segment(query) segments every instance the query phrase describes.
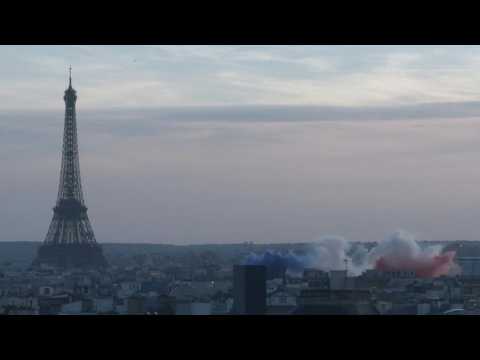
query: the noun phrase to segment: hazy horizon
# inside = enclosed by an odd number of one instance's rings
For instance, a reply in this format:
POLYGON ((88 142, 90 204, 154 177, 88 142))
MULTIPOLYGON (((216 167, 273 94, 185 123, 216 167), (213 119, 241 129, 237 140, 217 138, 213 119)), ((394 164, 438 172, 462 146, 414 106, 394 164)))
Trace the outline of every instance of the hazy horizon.
POLYGON ((480 169, 474 165, 480 154, 480 46, 255 46, 251 47, 217 46, 70 46, 1 46, 0 125, 2 180, 0 184, 0 241, 44 241, 57 193, 63 125, 66 66, 73 64, 73 85, 78 94, 77 114, 82 182, 93 228, 99 243, 141 243, 188 244, 312 242, 333 234, 354 241, 380 241, 398 229, 405 229, 421 240, 480 240, 477 223, 480 216, 480 169))

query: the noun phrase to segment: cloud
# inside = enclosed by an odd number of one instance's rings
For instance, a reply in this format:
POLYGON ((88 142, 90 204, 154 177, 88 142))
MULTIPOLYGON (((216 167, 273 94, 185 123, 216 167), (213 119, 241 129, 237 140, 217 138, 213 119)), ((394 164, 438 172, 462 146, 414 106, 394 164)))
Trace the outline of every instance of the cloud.
POLYGON ((79 93, 79 101, 84 109, 137 106, 142 107, 177 106, 242 105, 385 106, 395 106, 429 102, 442 103, 476 101, 480 95, 477 85, 480 80, 480 52, 478 47, 398 46, 158 46, 4 46, 0 49, 2 86, 0 90, 0 109, 52 109, 59 106, 67 77, 67 65, 72 64, 74 71, 74 83, 79 93))
MULTIPOLYGON (((422 120, 426 121, 446 119, 462 119, 475 118, 480 115, 480 101, 473 101, 469 102, 443 103, 422 103, 410 105, 382 106, 339 106, 287 105, 195 106, 175 107, 171 106, 159 107, 139 107, 134 104, 124 108, 96 110, 79 110, 81 115, 104 124, 107 119, 122 121, 122 125, 128 126, 128 124, 136 125, 144 123, 169 122, 214 122, 218 121, 230 123, 237 122, 310 122, 333 121, 351 121, 355 122, 368 121, 422 120)), ((17 111, 4 113, 20 114, 17 111)))
MULTIPOLYGON (((227 108, 127 111, 88 111, 79 109, 78 118, 80 158, 86 200, 97 237, 101 242, 121 241, 189 243, 258 241, 263 242, 285 242, 314 240, 318 234, 339 234, 353 240, 379 240, 393 228, 410 228, 423 239, 447 240, 476 238, 478 211, 475 206, 480 173, 475 165, 480 149, 477 137, 480 124, 475 118, 440 119, 380 120, 370 121, 368 115, 354 120, 299 121, 301 117, 289 108, 277 109, 275 114, 293 113, 288 121, 267 121, 277 118, 266 111, 261 121, 253 120, 263 112, 254 107, 243 113, 227 108)), ((0 226, 4 231, 3 240, 42 240, 49 222, 58 184, 63 112, 1 113, 0 120, 1 161, 4 170, 0 187, 0 226)))
POLYGON ((66 66, 72 61, 78 93, 78 122, 81 166, 87 203, 99 241, 145 241, 183 243, 260 241, 305 241, 325 233, 339 234, 353 240, 377 240, 393 228, 408 228, 431 240, 477 239, 479 171, 477 165, 480 104, 477 100, 480 60, 478 47, 221 47, 7 47, 1 47, 0 134, 2 171, 0 222, 4 240, 43 240, 57 191, 63 121, 63 95, 66 66))

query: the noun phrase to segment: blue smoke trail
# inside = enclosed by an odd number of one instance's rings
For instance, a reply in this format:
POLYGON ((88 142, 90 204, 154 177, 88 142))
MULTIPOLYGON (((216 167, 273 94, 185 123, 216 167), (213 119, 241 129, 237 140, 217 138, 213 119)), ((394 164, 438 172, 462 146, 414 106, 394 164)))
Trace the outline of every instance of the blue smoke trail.
POLYGON ((247 256, 243 262, 244 265, 262 265, 267 267, 267 278, 270 279, 283 277, 286 271, 297 273, 303 272, 305 265, 305 259, 290 252, 285 254, 274 251, 267 251, 260 255, 253 253, 247 256))

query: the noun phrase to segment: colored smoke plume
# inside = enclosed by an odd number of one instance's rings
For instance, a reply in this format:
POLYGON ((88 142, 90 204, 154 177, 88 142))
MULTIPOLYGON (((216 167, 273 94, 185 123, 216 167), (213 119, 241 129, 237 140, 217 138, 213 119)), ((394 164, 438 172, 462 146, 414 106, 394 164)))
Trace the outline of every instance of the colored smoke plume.
POLYGON ((448 251, 441 254, 442 246, 431 246, 423 248, 417 243, 412 235, 403 231, 398 231, 389 238, 382 242, 370 252, 370 262, 373 263, 375 269, 381 271, 413 271, 418 277, 431 278, 449 274, 455 269, 454 259, 455 255, 455 251, 448 251))
POLYGON ((267 269, 267 279, 282 278, 287 270, 296 273, 303 271, 304 266, 302 257, 293 253, 294 252, 282 253, 270 250, 260 255, 253 253, 247 256, 243 263, 246 265, 264 265, 267 269))
POLYGON ((340 237, 331 236, 323 238, 319 241, 309 246, 304 254, 298 254, 291 251, 284 253, 270 250, 262 254, 251 253, 242 263, 253 265, 265 265, 267 269, 267 275, 269 279, 282 277, 287 272, 293 275, 300 275, 305 268, 313 268, 326 271, 337 270, 344 270, 347 262, 349 274, 357 276, 368 269, 375 269, 381 271, 412 271, 419 277, 429 278, 456 273, 460 270, 454 262, 455 252, 451 251, 442 252, 443 246, 427 246, 423 247, 415 240, 414 236, 404 231, 397 231, 369 251, 364 245, 358 243, 353 244, 340 237))
POLYGON ((247 265, 264 265, 267 269, 267 276, 269 279, 282 277, 285 272, 295 275, 301 275, 305 268, 313 268, 325 271, 345 269, 345 258, 348 262, 349 272, 355 275, 359 275, 366 267, 366 255, 369 253, 362 246, 352 247, 351 243, 340 237, 330 236, 321 238, 318 242, 309 246, 304 254, 298 254, 291 251, 284 253, 270 250, 260 254, 253 253, 247 256, 243 263, 247 265))

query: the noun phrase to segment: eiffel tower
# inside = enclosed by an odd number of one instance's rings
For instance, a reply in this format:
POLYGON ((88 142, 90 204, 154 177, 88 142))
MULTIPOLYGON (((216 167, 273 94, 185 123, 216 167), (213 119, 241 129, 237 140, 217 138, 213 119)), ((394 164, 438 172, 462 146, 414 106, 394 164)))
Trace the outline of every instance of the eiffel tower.
POLYGON ((66 104, 60 179, 56 205, 53 209, 54 214, 44 241, 38 250, 38 254, 32 265, 36 268, 46 265, 51 267, 60 268, 103 268, 107 266, 101 246, 96 241, 94 233, 88 217, 82 190, 80 173, 75 106, 77 98, 76 91, 72 88, 71 67, 69 68, 69 86, 65 91, 64 100, 66 104))

